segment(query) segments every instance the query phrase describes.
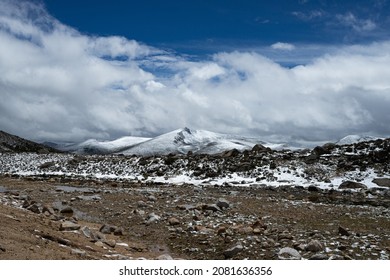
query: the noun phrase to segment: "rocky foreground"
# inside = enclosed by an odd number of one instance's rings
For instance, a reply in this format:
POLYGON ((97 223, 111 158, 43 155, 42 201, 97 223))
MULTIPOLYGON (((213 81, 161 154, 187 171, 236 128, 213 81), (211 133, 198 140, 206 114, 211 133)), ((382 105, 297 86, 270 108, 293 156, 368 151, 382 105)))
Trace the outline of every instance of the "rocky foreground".
POLYGON ((356 144, 339 146, 331 144, 304 151, 273 151, 258 144, 251 151, 241 152, 234 150, 217 155, 176 155, 145 157, 117 156, 79 156, 64 154, 3 153, 0 157, 0 259, 163 259, 177 258, 186 259, 390 259, 390 180, 389 172, 390 140, 378 140, 356 144))

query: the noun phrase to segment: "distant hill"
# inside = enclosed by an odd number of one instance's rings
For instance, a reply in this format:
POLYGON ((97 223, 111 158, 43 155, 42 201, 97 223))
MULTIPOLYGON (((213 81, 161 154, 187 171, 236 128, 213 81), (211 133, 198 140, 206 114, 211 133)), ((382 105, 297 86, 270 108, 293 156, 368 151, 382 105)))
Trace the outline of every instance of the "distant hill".
POLYGON ((356 143, 371 141, 379 139, 378 137, 369 136, 355 135, 348 135, 336 142, 335 144, 339 145, 343 145, 358 144, 356 143))
POLYGON ((40 144, 30 141, 14 135, 7 133, 3 131, 0 131, 0 152, 17 152, 15 153, 24 152, 35 152, 40 153, 59 152, 59 151, 53 148, 40 144))

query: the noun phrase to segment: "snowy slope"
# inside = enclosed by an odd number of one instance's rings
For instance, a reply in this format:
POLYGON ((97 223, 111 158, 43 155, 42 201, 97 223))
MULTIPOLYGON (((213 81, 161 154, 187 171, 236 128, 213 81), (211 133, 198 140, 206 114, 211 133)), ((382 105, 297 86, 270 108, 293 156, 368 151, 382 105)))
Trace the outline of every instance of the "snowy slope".
POLYGON ((134 145, 150 140, 150 138, 136 137, 128 136, 124 137, 111 141, 100 141, 93 139, 87 140, 83 142, 78 144, 68 145, 60 148, 62 149, 60 150, 74 152, 80 154, 108 154, 122 152, 120 151, 125 150, 134 145))
POLYGON ((354 135, 349 135, 345 137, 336 142, 337 145, 345 145, 354 144, 367 141, 377 140, 378 138, 370 136, 354 135))
POLYGON ((175 153, 185 154, 190 151, 194 153, 216 154, 227 150, 236 149, 241 151, 243 150, 250 149, 256 144, 265 144, 265 143, 255 138, 250 138, 220 134, 203 130, 193 130, 188 128, 184 128, 161 135, 150 140, 136 145, 127 150, 121 152, 124 154, 129 155, 135 154, 136 155, 151 155, 175 153))

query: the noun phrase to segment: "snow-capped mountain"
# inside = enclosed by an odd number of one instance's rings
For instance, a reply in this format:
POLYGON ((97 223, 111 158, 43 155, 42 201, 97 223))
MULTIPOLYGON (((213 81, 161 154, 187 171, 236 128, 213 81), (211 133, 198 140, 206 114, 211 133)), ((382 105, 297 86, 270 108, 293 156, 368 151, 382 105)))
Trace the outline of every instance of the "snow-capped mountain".
POLYGON ((362 142, 377 140, 379 138, 371 136, 353 135, 348 135, 336 142, 337 145, 347 145, 354 144, 362 142))
MULTIPOLYGON (((118 153, 128 155, 138 155, 142 156, 174 154, 185 154, 189 152, 197 154, 217 154, 229 150, 236 149, 240 151, 252 149, 257 143, 275 150, 290 149, 289 145, 285 143, 278 144, 265 142, 258 138, 224 134, 203 130, 196 130, 185 127, 153 138, 134 137, 130 136, 124 137, 111 141, 99 141, 95 139, 90 139, 80 143, 69 143, 67 144, 55 143, 55 148, 62 151, 71 152, 79 154, 113 154, 118 153)), ((50 146, 54 147, 54 143, 50 146)))
POLYGON ((144 142, 138 144, 126 150, 122 151, 123 154, 130 155, 162 155, 172 153, 179 154, 185 154, 189 152, 209 154, 216 154, 227 150, 236 149, 240 151, 250 149, 255 145, 258 144, 266 145, 266 143, 256 138, 242 137, 216 133, 204 130, 193 130, 186 127, 186 128, 173 131, 159 136, 144 142))

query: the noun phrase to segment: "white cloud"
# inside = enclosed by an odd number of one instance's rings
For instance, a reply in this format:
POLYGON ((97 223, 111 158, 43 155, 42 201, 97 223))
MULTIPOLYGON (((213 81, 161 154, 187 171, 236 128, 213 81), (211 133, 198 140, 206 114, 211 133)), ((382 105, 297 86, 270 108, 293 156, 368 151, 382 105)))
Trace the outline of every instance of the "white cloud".
POLYGON ((353 13, 349 12, 343 15, 337 15, 336 17, 342 25, 344 25, 348 27, 350 27, 355 31, 360 33, 361 32, 366 32, 375 30, 378 26, 372 20, 368 19, 361 19, 356 17, 353 13))
MULTIPOLYGON (((301 136, 310 139, 329 139, 350 133, 369 132, 383 135, 390 134, 389 124, 390 92, 390 41, 364 46, 341 47, 337 53, 319 57, 311 63, 293 68, 287 68, 255 52, 243 52, 217 53, 210 59, 197 62, 150 47, 122 37, 93 37, 81 34, 46 15, 40 6, 15 4, 15 1, 3 1, 4 10, 0 14, 0 129, 26 137, 50 140, 78 140, 88 138, 111 138, 127 135, 148 135, 162 133, 185 126, 228 133, 267 135, 301 136), (44 25, 28 18, 28 9, 38 9, 45 19, 44 25)), ((285 43, 277 43, 272 46, 279 50, 292 50, 295 46, 285 43)))
POLYGON ((271 48, 277 50, 290 51, 295 49, 295 46, 294 45, 289 43, 278 42, 273 44, 272 43, 271 48))

